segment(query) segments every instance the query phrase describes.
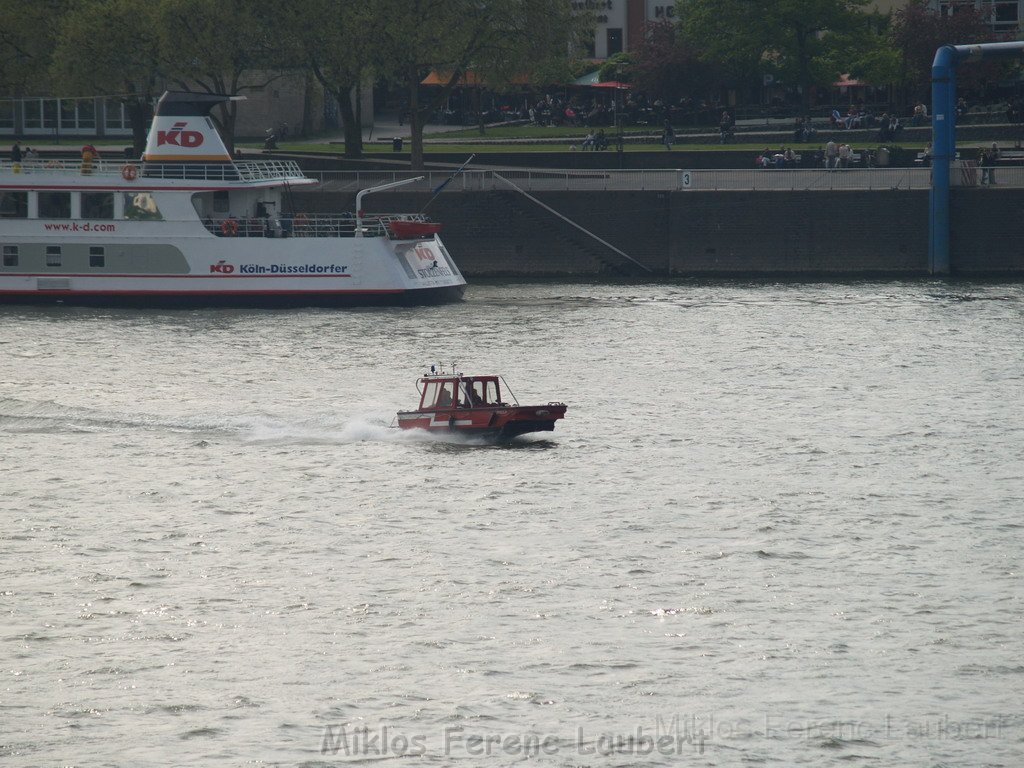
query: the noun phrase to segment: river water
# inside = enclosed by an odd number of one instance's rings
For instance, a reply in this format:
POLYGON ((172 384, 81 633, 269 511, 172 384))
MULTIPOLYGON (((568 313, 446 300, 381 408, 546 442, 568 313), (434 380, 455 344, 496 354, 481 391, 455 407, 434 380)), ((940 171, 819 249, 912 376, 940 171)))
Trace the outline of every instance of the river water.
POLYGON ((926 282, 847 283, 475 284, 460 305, 416 309, 150 312, 64 308, 0 308, 0 764, 15 766, 329 766, 415 755, 417 765, 612 765, 1018 766, 1024 763, 1024 669, 1022 559, 1024 492, 1024 285, 926 282), (430 362, 455 360, 468 372, 502 372, 521 402, 564 400, 570 411, 554 432, 496 448, 389 429, 394 411, 415 405, 414 377, 430 362))

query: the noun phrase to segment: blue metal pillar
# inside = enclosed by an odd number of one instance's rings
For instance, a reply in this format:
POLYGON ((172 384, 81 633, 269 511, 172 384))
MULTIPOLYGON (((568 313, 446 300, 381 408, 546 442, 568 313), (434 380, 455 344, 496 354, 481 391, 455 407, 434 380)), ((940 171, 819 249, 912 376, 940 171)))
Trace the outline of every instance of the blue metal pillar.
POLYGON ((951 99, 950 94, 955 94, 955 49, 951 46, 944 46, 936 52, 932 72, 932 123, 933 127, 932 154, 932 182, 930 194, 929 270, 931 274, 948 274, 950 269, 949 244, 949 193, 951 156, 955 154, 955 135, 949 128, 953 121, 949 111, 951 99))
POLYGON ((950 225, 949 221, 950 165, 956 154, 955 136, 956 108, 955 67, 962 62, 978 61, 985 58, 1024 57, 1024 41, 941 46, 936 52, 932 70, 932 106, 933 114, 932 129, 932 184, 930 194, 929 225, 929 271, 933 274, 943 275, 950 273, 950 225))

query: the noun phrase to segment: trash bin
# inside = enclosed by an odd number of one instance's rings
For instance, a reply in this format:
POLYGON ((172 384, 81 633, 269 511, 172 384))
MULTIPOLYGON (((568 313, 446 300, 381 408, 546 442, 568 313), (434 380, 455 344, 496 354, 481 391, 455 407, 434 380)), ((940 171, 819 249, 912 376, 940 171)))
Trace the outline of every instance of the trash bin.
POLYGON ((400 137, 394 137, 392 141, 392 148, 394 152, 401 152, 403 148, 403 139, 400 137))
POLYGON ((876 165, 879 167, 888 167, 890 163, 890 153, 888 147, 879 147, 876 154, 876 165))

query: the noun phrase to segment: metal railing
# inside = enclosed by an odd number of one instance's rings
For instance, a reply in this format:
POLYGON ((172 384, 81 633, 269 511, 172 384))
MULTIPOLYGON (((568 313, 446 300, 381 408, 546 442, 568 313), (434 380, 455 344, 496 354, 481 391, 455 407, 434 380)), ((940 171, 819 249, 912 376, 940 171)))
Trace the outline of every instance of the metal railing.
MULTIPOLYGON (((342 238, 356 237, 357 221, 354 213, 310 213, 300 212, 290 216, 285 215, 276 219, 262 218, 235 219, 231 218, 219 219, 205 218, 202 222, 208 231, 220 237, 301 237, 342 238)), ((399 239, 387 225, 393 221, 429 222, 428 217, 418 214, 366 215, 362 220, 362 237, 384 237, 399 239)))
MULTIPOLYGON (((784 169, 600 170, 503 169, 499 171, 469 170, 460 174, 445 187, 442 193, 503 190, 509 187, 497 177, 507 178, 518 187, 529 192, 562 191, 822 191, 845 190, 923 190, 931 187, 930 169, 925 166, 910 168, 849 168, 845 169, 803 168, 784 169)), ((451 172, 367 171, 350 172, 322 171, 307 174, 321 181, 320 192, 356 192, 363 188, 419 175, 425 176, 422 180, 404 187, 402 191, 431 192, 452 176, 451 172)), ((998 184, 1010 187, 1024 187, 1024 166, 1000 166, 997 171, 998 184)), ((969 177, 960 186, 971 186, 969 177)))
POLYGON ((42 159, 36 158, 16 163, 0 161, 0 171, 21 174, 50 174, 96 176, 123 176, 127 168, 133 168, 134 178, 174 179, 251 182, 274 180, 286 180, 295 181, 307 179, 296 161, 269 160, 216 163, 187 163, 148 162, 131 160, 99 160, 85 161, 77 159, 42 159))
MULTIPOLYGON (((535 169, 465 170, 444 187, 444 192, 496 191, 508 189, 508 185, 496 177, 496 173, 528 192, 573 191, 730 191, 920 190, 930 188, 930 168, 921 166, 912 168, 853 168, 829 170, 821 168, 763 169, 635 169, 535 169)), ((42 173, 120 176, 125 166, 134 166, 139 179, 172 179, 249 182, 319 180, 319 191, 354 193, 370 187, 420 176, 424 178, 403 187, 403 191, 431 192, 452 177, 451 171, 315 171, 304 173, 296 162, 273 160, 209 164, 187 163, 152 163, 100 160, 85 165, 79 160, 35 160, 14 164, 8 161, 0 161, 0 173, 38 174, 42 173)), ((998 186, 1024 187, 1024 166, 999 164, 997 171, 998 186)), ((975 180, 955 169, 950 176, 955 186, 975 186, 980 179, 980 173, 975 180)))
POLYGON ((930 185, 930 173, 928 169, 894 168, 873 168, 869 169, 797 169, 697 170, 685 172, 682 179, 683 189, 699 191, 822 191, 845 190, 899 190, 928 189, 930 185))
MULTIPOLYGON (((671 190, 680 188, 679 170, 668 170, 540 169, 501 169, 500 175, 515 182, 517 186, 529 191, 628 190, 671 190)), ((453 176, 451 171, 428 171, 424 172, 398 171, 313 171, 306 175, 321 180, 324 192, 356 191, 373 186, 414 177, 420 175, 424 177, 421 181, 403 187, 402 191, 432 191, 453 176)), ((461 173, 445 187, 443 191, 489 191, 507 189, 507 185, 495 178, 493 171, 469 170, 461 173)))

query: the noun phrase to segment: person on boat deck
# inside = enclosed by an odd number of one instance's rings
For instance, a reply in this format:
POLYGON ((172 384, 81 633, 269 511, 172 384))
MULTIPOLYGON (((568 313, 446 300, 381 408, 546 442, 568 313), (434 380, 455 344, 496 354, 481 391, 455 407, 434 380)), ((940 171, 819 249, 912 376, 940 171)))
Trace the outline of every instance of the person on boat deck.
POLYGON ((86 175, 91 174, 93 161, 99 158, 99 153, 94 146, 90 144, 85 144, 81 150, 81 174, 86 175))

